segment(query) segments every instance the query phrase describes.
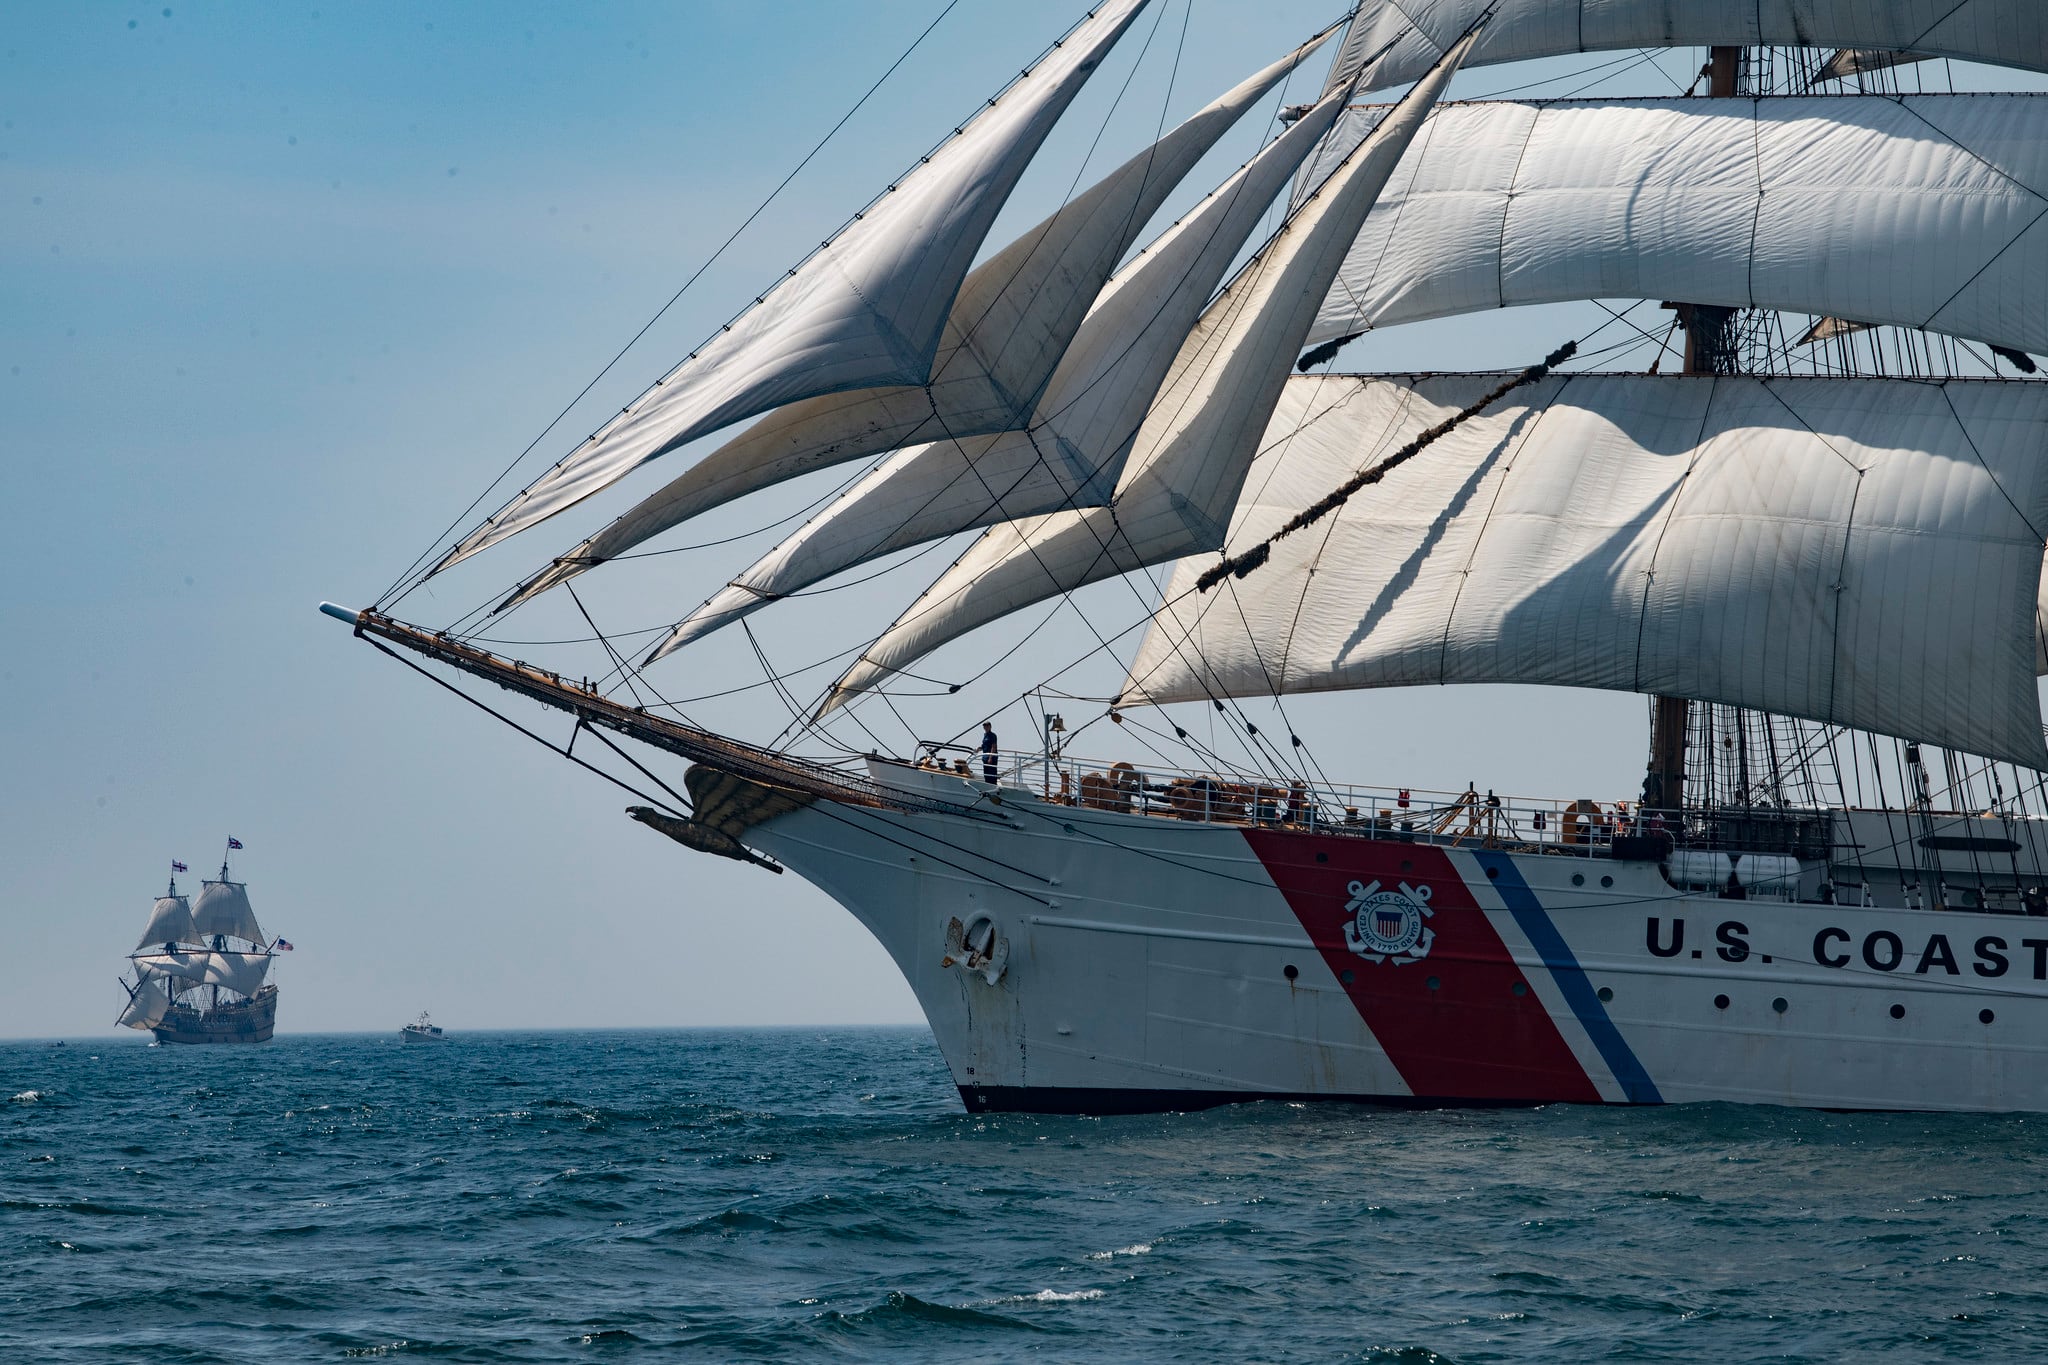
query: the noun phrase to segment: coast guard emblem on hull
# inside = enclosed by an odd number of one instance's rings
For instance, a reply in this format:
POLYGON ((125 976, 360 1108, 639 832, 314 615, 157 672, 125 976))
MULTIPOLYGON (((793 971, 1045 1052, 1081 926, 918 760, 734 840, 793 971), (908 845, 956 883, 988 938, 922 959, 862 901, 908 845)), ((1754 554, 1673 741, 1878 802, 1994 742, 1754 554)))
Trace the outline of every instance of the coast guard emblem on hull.
POLYGON ((1432 892, 1429 887, 1414 888, 1404 882, 1394 891, 1382 891, 1377 880, 1365 885, 1353 880, 1347 887, 1350 897, 1345 909, 1354 918, 1343 926, 1349 951, 1376 964, 1391 960, 1396 966, 1425 959, 1433 946, 1434 932, 1424 922, 1434 914, 1427 904, 1432 892))

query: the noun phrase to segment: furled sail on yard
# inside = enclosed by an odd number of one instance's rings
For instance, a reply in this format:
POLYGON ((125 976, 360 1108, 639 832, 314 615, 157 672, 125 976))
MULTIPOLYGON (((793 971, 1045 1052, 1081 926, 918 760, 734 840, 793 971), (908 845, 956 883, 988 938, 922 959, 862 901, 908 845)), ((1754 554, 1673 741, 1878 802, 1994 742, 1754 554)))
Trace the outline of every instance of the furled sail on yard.
POLYGON ((947 320, 929 384, 863 389, 814 397, 783 408, 701 460, 523 586, 506 604, 514 605, 707 510, 785 479, 912 443, 1024 428, 1106 279, 1169 194, 1240 117, 1321 46, 1334 30, 1325 31, 1223 95, 1018 238, 968 276, 947 320))
POLYGON ((841 499, 747 570, 674 630, 650 656, 652 661, 765 605, 864 561, 955 532, 1068 507, 1101 505, 1113 492, 1155 397, 1223 276, 1272 203, 1342 110, 1346 92, 1329 95, 1152 244, 1111 282, 1080 329, 1026 428, 976 440, 933 442, 900 452, 852 487, 841 499))
MULTIPOLYGON (((1591 298, 1681 299, 1696 303, 1782 309, 1927 329, 2023 351, 2048 351, 2048 95, 1969 95, 1488 103, 1442 107, 1433 117, 1362 231, 1309 337, 1316 343, 1390 325, 1499 307, 1591 298)), ((1352 137, 1384 115, 1379 109, 1357 109, 1352 137)))
MULTIPOLYGON (((1494 405, 1318 522, 1276 542, 1268 564, 1202 595, 1192 589, 1210 558, 1183 561, 1132 667, 1124 700, 1160 703, 1381 686, 1502 681, 1607 688, 1716 701, 1930 742, 2037 767, 2048 766, 2034 681, 2037 600, 2048 511, 2048 385, 2016 382, 1593 376, 1552 377, 1494 405)), ((1493 386, 1498 376, 1296 378, 1272 428, 1276 441, 1253 470, 1229 535, 1233 552, 1261 541, 1304 507, 1493 386)))
MULTIPOLYGON (((2048 71, 2048 10, 2034 0, 1696 0, 1501 0, 1467 63, 1487 65, 1592 51, 1716 46, 1812 46, 1900 51, 2048 71)), ((1359 76, 1359 89, 1376 90, 1405 84, 1423 74, 1493 0, 1365 0, 1329 77, 1335 87, 1359 76)))
POLYGON ((880 385, 921 385, 930 378, 946 320, 988 229, 1052 126, 1148 0, 1108 0, 1045 58, 741 316, 449 552, 437 571, 601 491, 641 464, 712 431, 801 398, 880 385))
POLYGON ((1452 49, 1325 181, 1210 307, 1187 339, 1173 377, 1154 404, 1119 488, 1110 504, 991 527, 856 663, 828 698, 827 710, 966 630, 1064 591, 1222 543, 1229 515, 1314 314, 1368 212, 1471 45, 1470 36, 1452 49))

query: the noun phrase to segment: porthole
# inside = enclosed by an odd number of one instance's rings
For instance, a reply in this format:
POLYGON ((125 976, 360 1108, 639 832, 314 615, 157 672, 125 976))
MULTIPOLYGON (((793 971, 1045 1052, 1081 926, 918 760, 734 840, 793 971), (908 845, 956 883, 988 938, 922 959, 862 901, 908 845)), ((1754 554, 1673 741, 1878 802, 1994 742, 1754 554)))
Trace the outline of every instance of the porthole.
POLYGON ((1283 974, 1286 979, 1291 982, 1297 979, 1299 975, 1299 968, 1293 964, 1286 964, 1283 968, 1283 974))
POLYGON ((1493 866, 1489 866, 1486 870, 1486 875, 1490 880, 1497 879, 1500 874, 1500 868, 1493 866))
POLYGON ((1425 985, 1428 990, 1434 992, 1440 989, 1441 983, 1439 977, 1431 976, 1426 979, 1425 985))
POLYGON ((1903 1018, 1906 1012, 1903 1004, 1893 1004, 1889 1009, 1890 1017, 1896 1020, 1903 1018))
POLYGON ((1717 994, 1714 1000, 1715 1007, 1719 1010, 1726 1010, 1730 1005, 1730 1000, 1728 996, 1724 994, 1717 994))
POLYGON ((1328 863, 1328 854, 1325 852, 1317 852, 1315 858, 1318 863, 1328 863))
POLYGON ((1348 985, 1353 984, 1355 980, 1355 975, 1353 971, 1346 969, 1340 973, 1340 979, 1343 984, 1348 985))
POLYGON ((1995 1013, 1989 1008, 1980 1010, 1978 1017, 1981 1024, 1989 1025, 1994 1022, 1995 1013))
POLYGON ((1789 1004, 1786 998, 1782 997, 1776 997, 1772 1002, 1772 1009, 1779 1014, 1785 1013, 1789 1009, 1789 1004))
POLYGON ((1571 880, 1572 885, 1577 886, 1583 886, 1585 882, 1585 878, 1583 874, 1577 873, 1573 873, 1571 880))
POLYGON ((1603 1003, 1611 1002, 1614 997, 1614 993, 1611 987, 1602 986, 1597 993, 1597 998, 1603 1003))
POLYGON ((1514 982, 1511 988, 1512 994, 1518 997, 1525 996, 1528 988, 1525 982, 1519 980, 1514 982))
POLYGON ((1615 882, 1611 875, 1603 875, 1600 883, 1603 888, 1611 888, 1615 882))
POLYGON ((1411 860, 1403 860, 1400 864, 1400 869, 1403 873, 1413 871, 1413 865, 1411 860))

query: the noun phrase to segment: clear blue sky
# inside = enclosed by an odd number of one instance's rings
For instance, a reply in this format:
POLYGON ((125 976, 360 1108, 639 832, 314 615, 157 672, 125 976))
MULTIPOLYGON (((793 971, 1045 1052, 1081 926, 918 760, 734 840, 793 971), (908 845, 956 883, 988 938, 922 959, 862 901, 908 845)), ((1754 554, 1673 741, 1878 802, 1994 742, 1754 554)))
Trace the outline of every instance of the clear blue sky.
MULTIPOLYGON (((0 510, 0 893, 16 976, 0 997, 0 1036, 104 1035, 121 999, 113 981, 174 856, 208 870, 231 832, 259 915, 300 948, 280 969, 283 1030, 385 1029, 428 1007, 452 1027, 912 1021, 916 1007, 892 966, 849 918, 805 884, 687 853, 621 816, 624 798, 390 664, 312 610, 321 598, 363 602, 399 571, 657 308, 942 7, 942 0, 783 4, 221 4, 17 6, 0 32, 0 438, 8 485, 0 510)), ((810 170, 635 350, 543 452, 550 460, 770 281, 1073 20, 1077 6, 965 0, 810 170)), ((1645 712, 1638 699, 1502 689, 1316 699, 1294 711, 1329 767, 1365 779, 1625 797, 1639 781, 1645 712)), ((993 236, 997 242, 1059 201, 1098 130, 1100 170, 1335 15, 1335 0, 1158 0, 1052 142, 993 236)), ((1361 369, 1518 366, 1586 327, 1583 312, 1533 311, 1371 338, 1344 357, 1361 369)), ((946 550, 761 625, 778 666, 813 661, 873 633, 945 563, 946 550)), ((594 608, 613 629, 673 620, 774 541, 772 532, 593 589, 594 608)), ((717 691, 761 676, 742 640, 716 638, 660 675, 670 694, 717 691)), ((706 519, 702 540, 762 528, 831 486, 803 484, 706 519)), ((506 582, 579 531, 567 518, 498 552, 469 593, 506 582)), ((762 737, 787 715, 759 689, 707 707, 705 719, 762 737)), ((970 724, 1008 688, 933 706, 931 734, 970 724)), ((1254 116, 1188 190, 1218 181, 1265 133, 1254 116)), ((447 620, 471 601, 441 588, 408 604, 423 620, 447 620)), ((1461 76, 1460 90, 1486 93, 1535 78, 1526 69, 1461 76)), ((1065 621, 1043 658, 1080 653, 1081 627, 1065 621)), ((568 623, 539 611, 509 634, 545 634, 568 623)), ((1626 93, 1663 86, 1640 69, 1626 93)))

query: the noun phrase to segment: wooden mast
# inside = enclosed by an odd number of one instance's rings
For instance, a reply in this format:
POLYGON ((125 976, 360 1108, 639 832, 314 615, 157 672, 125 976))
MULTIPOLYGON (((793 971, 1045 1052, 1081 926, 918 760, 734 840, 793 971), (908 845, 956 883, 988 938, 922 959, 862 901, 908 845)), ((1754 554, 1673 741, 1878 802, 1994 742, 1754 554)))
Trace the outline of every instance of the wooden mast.
MULTIPOLYGON (((1653 700, 1649 761, 1642 801, 1649 808, 1676 811, 1682 809, 1687 772, 1686 740, 1690 711, 1689 699, 1656 695, 1653 700)), ((1685 331, 1684 374, 1705 375, 1723 372, 1731 346, 1730 325, 1734 309, 1680 303, 1674 306, 1685 331)), ((1742 49, 1735 46, 1711 47, 1705 71, 1710 99, 1735 97, 1742 49)))

